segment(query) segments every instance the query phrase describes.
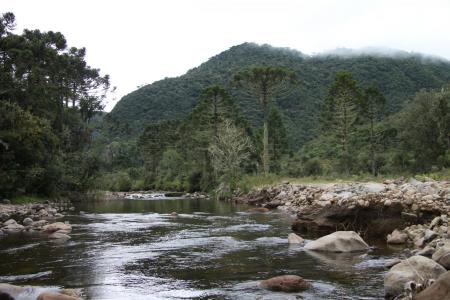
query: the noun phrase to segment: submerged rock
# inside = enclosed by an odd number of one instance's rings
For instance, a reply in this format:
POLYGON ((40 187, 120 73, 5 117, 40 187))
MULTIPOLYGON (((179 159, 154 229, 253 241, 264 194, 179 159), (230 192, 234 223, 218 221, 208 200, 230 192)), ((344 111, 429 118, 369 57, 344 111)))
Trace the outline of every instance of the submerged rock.
POLYGON ((290 233, 288 236, 288 240, 289 244, 302 244, 306 241, 303 238, 294 233, 290 233))
POLYGON ((246 210, 249 212, 261 212, 263 213, 268 212, 271 210, 265 207, 255 207, 257 208, 253 208, 246 210))
POLYGON ((63 232, 57 231, 58 232, 54 232, 48 235, 48 238, 53 239, 63 240, 67 240, 71 238, 70 236, 63 232))
POLYGON ((261 287, 273 291, 292 292, 296 292, 303 291, 311 287, 311 284, 303 279, 302 277, 294 275, 282 275, 265 280, 261 281, 261 287))
POLYGON ((450 271, 448 271, 440 276, 435 283, 434 283, 423 291, 418 294, 414 299, 415 300, 437 300, 450 299, 450 271))
POLYGON ((395 297, 399 295, 403 292, 405 284, 410 281, 418 282, 419 283, 431 279, 435 279, 447 271, 444 268, 433 260, 426 257, 417 255, 418 256, 413 256, 395 265, 389 270, 384 279, 385 293, 386 297, 395 297))

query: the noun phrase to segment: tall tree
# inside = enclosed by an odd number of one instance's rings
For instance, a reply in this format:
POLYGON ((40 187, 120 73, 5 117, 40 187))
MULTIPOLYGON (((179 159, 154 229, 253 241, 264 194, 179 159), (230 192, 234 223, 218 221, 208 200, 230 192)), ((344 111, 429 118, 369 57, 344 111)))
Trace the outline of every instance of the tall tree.
POLYGON ((355 126, 358 116, 359 108, 361 97, 361 93, 356 81, 351 73, 346 71, 337 72, 335 79, 330 88, 325 102, 323 115, 326 128, 336 135, 340 141, 341 151, 341 162, 347 174, 350 170, 349 143, 351 137, 355 130, 355 126))
POLYGON ((371 170, 373 175, 376 176, 377 175, 376 164, 376 135, 374 127, 375 123, 380 120, 385 107, 386 101, 384 95, 380 92, 378 88, 374 87, 369 87, 364 91, 363 104, 363 111, 365 116, 368 120, 370 124, 369 140, 370 144, 370 150, 371 170))
POLYGON ((265 67, 255 67, 250 69, 241 71, 234 76, 233 81, 239 85, 245 85, 253 95, 257 97, 263 111, 263 153, 262 158, 264 173, 269 173, 270 169, 269 138, 269 132, 268 123, 270 104, 271 104, 276 93, 287 86, 288 83, 292 83, 296 81, 296 77, 295 73, 289 70, 281 68, 265 67))

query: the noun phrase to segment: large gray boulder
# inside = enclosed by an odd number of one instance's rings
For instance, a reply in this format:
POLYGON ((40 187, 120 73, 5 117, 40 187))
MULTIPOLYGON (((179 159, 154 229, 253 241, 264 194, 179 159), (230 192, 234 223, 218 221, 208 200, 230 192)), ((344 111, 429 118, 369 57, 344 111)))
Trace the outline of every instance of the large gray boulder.
POLYGON ((450 270, 439 277, 437 281, 420 293, 413 299, 415 300, 437 300, 450 299, 450 270))
POLYGON ((403 292, 405 284, 409 281, 414 281, 420 283, 429 279, 436 279, 447 270, 433 260, 423 256, 417 255, 404 260, 401 262, 393 266, 387 273, 384 279, 385 294, 387 298, 395 297, 403 292))
POLYGON ((338 231, 331 234, 322 237, 314 241, 307 243, 304 249, 317 251, 336 252, 352 252, 365 251, 369 249, 368 245, 356 232, 352 231, 338 231))

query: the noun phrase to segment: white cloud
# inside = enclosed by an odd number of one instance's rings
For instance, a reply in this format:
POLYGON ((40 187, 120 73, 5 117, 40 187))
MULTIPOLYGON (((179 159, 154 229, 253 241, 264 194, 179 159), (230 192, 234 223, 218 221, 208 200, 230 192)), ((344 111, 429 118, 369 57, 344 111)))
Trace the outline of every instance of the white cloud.
MULTIPOLYGON (((135 89, 138 85, 181 74, 234 45, 248 41, 298 49, 305 53, 316 53, 340 47, 361 48, 370 46, 395 48, 441 56, 450 59, 450 17, 450 1, 446 0, 275 0, 200 0, 102 1, 2 0, 0 7, 2 12, 11 11, 16 14, 19 29, 27 28, 60 31, 65 35, 71 45, 79 47, 85 46, 88 50, 87 59, 89 64, 111 75, 113 84, 118 87, 115 97, 119 98, 135 89)), ((111 109, 115 102, 111 101, 106 109, 111 109)))

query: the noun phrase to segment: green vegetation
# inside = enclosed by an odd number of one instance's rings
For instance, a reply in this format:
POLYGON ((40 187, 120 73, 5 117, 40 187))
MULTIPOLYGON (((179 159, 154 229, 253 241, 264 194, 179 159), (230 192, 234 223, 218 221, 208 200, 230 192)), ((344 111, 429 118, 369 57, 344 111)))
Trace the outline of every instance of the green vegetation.
POLYGON ((47 194, 57 193, 61 191, 84 191, 90 188, 97 169, 97 158, 89 148, 91 137, 89 123, 97 112, 103 108, 102 102, 110 88, 108 76, 100 76, 99 70, 89 67, 84 60, 86 50, 82 48, 68 47, 64 36, 58 32, 46 32, 25 29, 21 35, 13 33, 15 26, 15 16, 11 13, 5 13, 0 18, 0 195, 47 194))
POLYGON ((106 119, 111 132, 112 137, 120 136, 122 140, 137 137, 143 132, 148 124, 161 122, 167 120, 182 120, 187 117, 198 101, 201 91, 212 85, 220 85, 227 89, 251 127, 257 129, 262 128, 263 114, 261 107, 253 95, 247 95, 246 89, 233 87, 232 82, 234 75, 241 71, 256 67, 286 68, 294 71, 300 83, 288 93, 276 94, 273 102, 283 116, 291 146, 297 150, 317 135, 317 129, 320 125, 320 115, 322 104, 326 97, 330 86, 337 72, 342 71, 349 71, 362 88, 376 86, 386 98, 385 114, 397 113, 415 93, 422 89, 440 88, 450 81, 450 62, 443 60, 433 60, 417 55, 402 53, 392 57, 363 55, 346 57, 334 55, 325 55, 307 56, 293 50, 272 47, 267 45, 260 46, 255 44, 246 43, 231 48, 213 57, 198 67, 177 78, 168 78, 143 87, 123 97, 106 119))

